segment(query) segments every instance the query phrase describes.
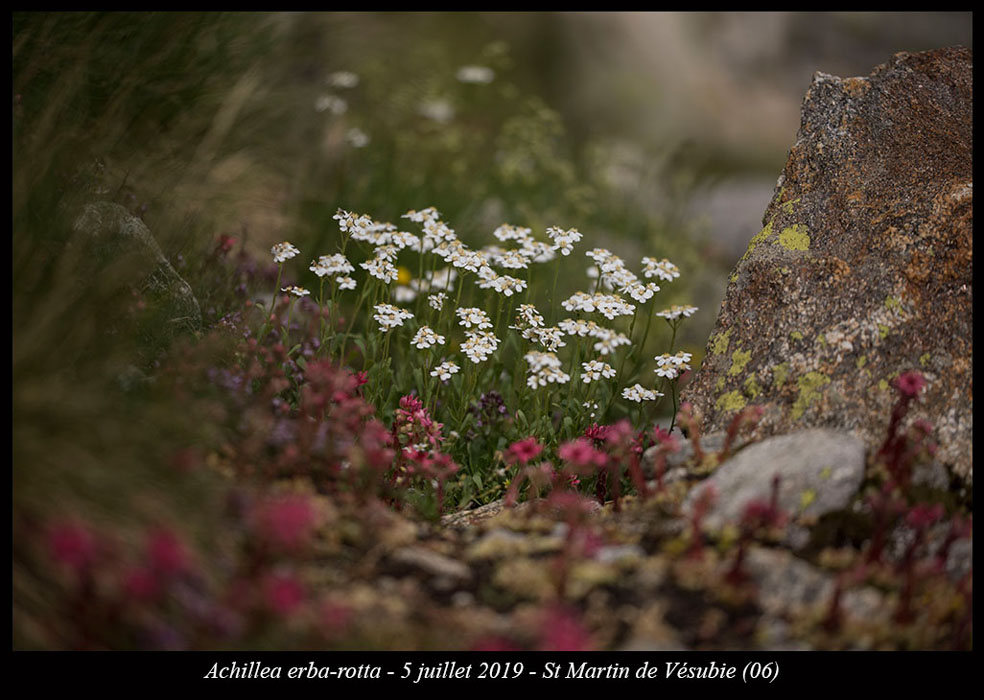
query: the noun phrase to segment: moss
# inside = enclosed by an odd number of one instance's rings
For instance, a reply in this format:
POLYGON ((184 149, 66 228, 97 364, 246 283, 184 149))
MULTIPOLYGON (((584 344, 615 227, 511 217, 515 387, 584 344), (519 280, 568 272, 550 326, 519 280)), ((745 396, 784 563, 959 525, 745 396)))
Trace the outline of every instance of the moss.
POLYGON ((772 371, 772 384, 774 388, 779 388, 784 384, 789 375, 789 367, 788 363, 782 363, 775 366, 772 371))
POLYGON ((862 355, 857 359, 856 363, 856 367, 859 369, 864 367, 867 361, 867 359, 866 355, 862 355))
POLYGON ((829 378, 820 372, 814 371, 797 378, 797 383, 800 393, 792 408, 791 414, 792 420, 798 420, 803 414, 808 406, 820 396, 819 388, 831 382, 829 378))
POLYGON ((889 335, 890 331, 890 327, 886 325, 880 324, 878 325, 879 333, 879 338, 884 339, 889 335))
POLYGON ((790 338, 793 340, 802 340, 803 338, 803 334, 799 331, 792 331, 790 334, 790 338))
POLYGON ((756 379, 755 374, 748 376, 743 385, 745 395, 753 399, 757 397, 761 392, 762 390, 756 379))
POLYGON ((797 250, 804 251, 809 249, 810 241, 807 227, 802 224, 797 224, 786 228, 779 234, 779 244, 790 250, 797 250))
POLYGON ((887 380, 883 379, 881 379, 878 384, 878 388, 882 390, 886 390, 889 388, 889 384, 887 380))
POLYGON ((735 350, 732 354, 732 365, 727 372, 728 376, 735 376, 741 374, 751 357, 751 352, 747 351, 735 350))
POLYGON ((724 354, 727 351, 730 340, 731 328, 723 333, 719 333, 715 338, 712 344, 712 350, 713 354, 718 355, 724 354))
POLYGON ((725 394, 721 395, 716 402, 716 408, 720 410, 729 411, 737 411, 745 407, 746 403, 746 399, 737 391, 732 391, 725 394))
POLYGON ((930 353, 926 353, 919 357, 920 366, 926 367, 930 359, 930 353))

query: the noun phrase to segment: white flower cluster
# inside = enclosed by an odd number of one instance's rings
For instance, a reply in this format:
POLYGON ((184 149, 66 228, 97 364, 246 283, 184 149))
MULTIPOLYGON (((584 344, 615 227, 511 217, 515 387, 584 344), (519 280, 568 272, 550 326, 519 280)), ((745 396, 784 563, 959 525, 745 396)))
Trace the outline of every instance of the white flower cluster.
POLYGON ((480 251, 488 261, 490 265, 508 269, 526 269, 530 263, 531 257, 524 249, 504 249, 498 246, 490 245, 485 247, 480 251))
POLYGON ((523 357, 529 365, 529 374, 527 380, 527 385, 534 389, 540 386, 545 386, 550 383, 564 384, 570 380, 570 376, 561 370, 561 362, 553 352, 544 353, 535 351, 531 351, 523 357))
POLYGON ((335 254, 330 256, 320 256, 317 261, 312 261, 309 269, 319 277, 332 276, 351 273, 355 269, 349 261, 341 254, 335 254))
POLYGON ((671 379, 675 378, 684 371, 691 369, 689 363, 692 358, 692 354, 685 352, 679 352, 674 355, 664 354, 655 357, 657 368, 654 372, 659 376, 671 379))
POLYGON ((430 307, 436 310, 440 311, 443 307, 444 302, 446 298, 446 294, 442 292, 437 293, 428 295, 428 303, 430 307))
POLYGON ((456 75, 458 81, 465 83, 480 84, 486 84, 490 83, 494 80, 495 74, 493 70, 485 66, 477 65, 466 65, 459 68, 456 75))
POLYGON ((584 292, 577 292, 561 304, 567 311, 599 312, 611 321, 619 316, 625 316, 632 315, 635 311, 635 306, 626 302, 618 295, 609 295, 598 293, 591 295, 584 292))
POLYGON ((699 309, 697 307, 686 305, 672 305, 669 309, 665 309, 657 313, 657 315, 670 320, 675 320, 681 317, 690 317, 699 309))
POLYGON ((386 303, 382 303, 374 306, 376 312, 373 317, 380 325, 382 331, 388 331, 399 326, 402 326, 404 321, 413 318, 413 314, 403 309, 386 303))
POLYGON ((484 331, 466 331, 467 340, 461 344, 461 351, 474 363, 479 363, 488 359, 496 350, 500 341, 494 334, 484 331))
POLYGON ((569 335, 583 337, 591 337, 598 340, 593 347, 595 351, 605 355, 613 354, 618 347, 631 344, 630 339, 622 333, 600 326, 595 321, 564 319, 558 324, 560 328, 569 335))
POLYGON ((643 273, 646 278, 657 277, 662 280, 670 281, 680 276, 679 270, 675 265, 665 258, 659 261, 654 258, 648 257, 642 257, 642 263, 644 267, 643 273))
POLYGON ((629 295, 632 299, 641 304, 644 303, 654 296, 655 293, 660 291, 660 287, 654 283, 649 283, 633 282, 620 290, 629 295))
POLYGON ((493 325, 489 317, 484 310, 476 307, 470 307, 466 308, 459 308, 455 310, 459 318, 459 325, 468 329, 475 327, 481 330, 489 328, 493 325))
POLYGON ((614 377, 616 373, 614 369, 609 364, 596 360, 581 363, 583 369, 582 380, 586 383, 604 378, 609 379, 614 377))
POLYGON ((300 297, 307 296, 311 292, 304 288, 292 285, 289 286, 281 288, 281 291, 286 292, 295 296, 300 297))
POLYGON ((460 368, 456 363, 449 361, 445 361, 430 371, 430 376, 438 377, 443 381, 448 381, 452 375, 458 373, 460 368))
POLYGON ((644 401, 653 401, 665 395, 661 393, 653 390, 646 389, 637 383, 633 386, 624 388, 622 392, 622 397, 626 399, 640 403, 644 401))
POLYGON ((399 275, 397 268, 389 261, 381 257, 376 257, 361 263, 360 266, 368 271, 371 276, 381 280, 387 284, 398 279, 399 275))
POLYGON ((411 344, 418 349, 426 349, 432 347, 436 344, 445 344, 445 337, 436 333, 428 325, 422 325, 411 340, 411 344))
POLYGON ((572 252, 574 243, 578 242, 582 239, 582 235, 577 229, 573 229, 565 231, 557 227, 548 227, 546 234, 554 243, 550 250, 559 250, 564 256, 568 256, 572 252))
POLYGON ((526 287, 526 281, 506 275, 500 275, 486 265, 478 269, 478 280, 475 281, 481 289, 493 289, 497 292, 503 294, 508 297, 515 293, 522 292, 526 287))
POLYGON ((281 263, 300 254, 300 251, 288 241, 284 241, 276 244, 270 249, 274 257, 274 262, 281 263))

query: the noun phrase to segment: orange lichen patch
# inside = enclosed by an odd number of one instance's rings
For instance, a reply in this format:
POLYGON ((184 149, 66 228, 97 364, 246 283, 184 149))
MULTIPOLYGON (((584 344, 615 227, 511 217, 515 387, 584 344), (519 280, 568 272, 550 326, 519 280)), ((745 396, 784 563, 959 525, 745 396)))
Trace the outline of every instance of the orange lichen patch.
POLYGON ((870 88, 870 83, 867 79, 859 77, 851 77, 843 80, 842 83, 844 90, 850 97, 860 97, 866 94, 870 88))
POLYGON ((838 257, 834 256, 829 256, 822 259, 822 263, 832 282, 841 282, 851 274, 851 267, 845 261, 838 257))

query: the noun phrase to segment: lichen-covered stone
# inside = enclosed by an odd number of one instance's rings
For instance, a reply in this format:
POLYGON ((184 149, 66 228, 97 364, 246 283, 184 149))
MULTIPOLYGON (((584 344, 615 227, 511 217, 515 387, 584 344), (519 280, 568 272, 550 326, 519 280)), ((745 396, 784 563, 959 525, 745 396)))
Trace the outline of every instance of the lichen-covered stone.
POLYGON ((701 367, 682 397, 700 413, 705 431, 721 430, 746 404, 765 407, 756 437, 814 426, 837 428, 855 433, 872 449, 882 443, 897 394, 891 381, 904 371, 917 370, 927 378, 927 387, 909 416, 929 419, 936 427, 940 462, 972 484, 972 52, 957 47, 916 54, 898 54, 867 77, 842 79, 817 72, 804 100, 800 130, 763 221, 764 226, 735 268, 701 367))
POLYGON ((85 205, 73 224, 74 245, 83 246, 89 266, 83 274, 97 275, 111 269, 113 274, 121 274, 120 286, 128 286, 137 291, 148 305, 149 321, 145 330, 156 338, 168 339, 179 333, 198 330, 202 323, 200 307, 189 284, 175 271, 144 222, 121 206, 110 202, 96 202, 85 205))

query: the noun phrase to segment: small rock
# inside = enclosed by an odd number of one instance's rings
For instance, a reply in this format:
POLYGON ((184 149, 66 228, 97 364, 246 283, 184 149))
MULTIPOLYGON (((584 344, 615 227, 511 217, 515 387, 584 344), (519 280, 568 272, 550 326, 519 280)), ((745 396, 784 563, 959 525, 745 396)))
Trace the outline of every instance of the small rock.
POLYGON ((726 524, 739 522, 745 508, 752 501, 768 502, 771 496, 773 476, 779 476, 778 506, 792 516, 812 518, 847 507, 860 487, 865 469, 865 448, 860 440, 848 434, 822 429, 816 429, 775 437, 750 445, 720 466, 714 474, 691 491, 684 505, 684 512, 691 513, 696 500, 706 489, 714 488, 715 498, 703 521, 707 529, 719 529, 726 524))
POLYGON ((435 578, 445 578, 458 583, 468 582, 472 576, 470 568, 463 563, 422 547, 407 547, 394 552, 390 557, 393 563, 417 570, 435 578))

